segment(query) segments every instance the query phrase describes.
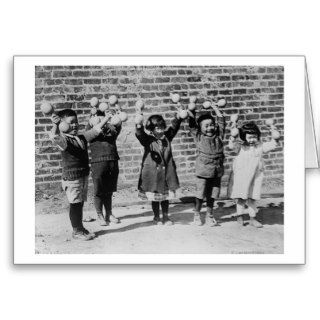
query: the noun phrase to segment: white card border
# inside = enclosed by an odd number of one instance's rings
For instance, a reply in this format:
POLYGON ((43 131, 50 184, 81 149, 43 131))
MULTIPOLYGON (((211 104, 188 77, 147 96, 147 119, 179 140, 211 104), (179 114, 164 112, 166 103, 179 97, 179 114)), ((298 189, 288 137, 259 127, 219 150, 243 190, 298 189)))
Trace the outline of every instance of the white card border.
POLYGON ((305 264, 305 152, 304 130, 305 126, 305 56, 122 56, 14 56, 14 211, 14 263, 19 264, 305 264), (284 121, 285 128, 284 165, 285 184, 284 189, 284 254, 153 254, 50 254, 35 254, 35 212, 34 193, 35 189, 34 178, 34 112, 35 96, 34 91, 35 77, 34 66, 39 65, 113 65, 119 65, 265 65, 284 65, 285 98, 284 103, 285 116, 284 121), (301 130, 302 134, 297 134, 297 126, 301 130))

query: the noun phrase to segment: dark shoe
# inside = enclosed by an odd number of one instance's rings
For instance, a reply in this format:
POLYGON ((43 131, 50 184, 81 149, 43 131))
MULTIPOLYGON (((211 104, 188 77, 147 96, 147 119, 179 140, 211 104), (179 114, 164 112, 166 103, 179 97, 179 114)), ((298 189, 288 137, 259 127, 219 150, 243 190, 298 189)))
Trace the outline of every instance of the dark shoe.
POLYGON ((168 215, 163 215, 163 217, 162 221, 164 225, 169 226, 173 225, 173 221, 170 219, 168 215))
POLYGON ((114 224, 117 224, 121 222, 119 218, 117 218, 112 214, 110 214, 109 217, 109 221, 114 224))
POLYGON ((254 218, 250 218, 250 220, 249 224, 254 227, 258 228, 262 228, 263 226, 261 223, 254 218))
POLYGON ((98 214, 97 218, 97 222, 101 225, 99 226, 108 226, 109 224, 109 222, 105 220, 104 216, 102 214, 98 214))
POLYGON ((153 223, 159 225, 161 224, 161 220, 159 216, 155 216, 153 219, 153 223))
POLYGON ((77 230, 73 231, 72 235, 73 239, 79 240, 83 240, 86 241, 91 240, 95 238, 95 235, 84 228, 81 230, 77 230))
POLYGON ((244 224, 244 220, 242 215, 238 216, 237 217, 237 223, 243 226, 244 224))

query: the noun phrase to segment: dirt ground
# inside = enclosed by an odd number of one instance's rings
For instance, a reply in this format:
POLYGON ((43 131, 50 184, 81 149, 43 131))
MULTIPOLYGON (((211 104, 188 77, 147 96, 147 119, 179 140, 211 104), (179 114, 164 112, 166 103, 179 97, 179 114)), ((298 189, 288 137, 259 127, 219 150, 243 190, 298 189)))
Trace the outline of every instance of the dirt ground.
MULTIPOLYGON (((102 227, 95 221, 84 223, 85 227, 96 234, 96 238, 91 241, 85 241, 73 240, 71 236, 71 228, 68 218, 68 205, 56 196, 49 199, 36 202, 36 228, 35 245, 36 253, 43 254, 56 254, 79 253, 83 254, 130 253, 170 253, 245 254, 249 253, 262 254, 283 254, 283 225, 284 221, 283 208, 283 198, 265 198, 258 202, 259 209, 258 220, 262 222, 264 226, 261 230, 248 225, 242 227, 234 219, 235 207, 231 200, 217 201, 215 211, 221 226, 213 227, 205 225, 200 227, 192 225, 193 215, 193 205, 188 197, 182 197, 179 202, 169 204, 171 218, 174 222, 174 226, 159 226, 152 223, 153 216, 150 204, 146 202, 123 206, 126 202, 115 201, 114 215, 120 218, 122 223, 106 227, 102 227)), ((91 199, 85 206, 84 217, 96 218, 91 199)))

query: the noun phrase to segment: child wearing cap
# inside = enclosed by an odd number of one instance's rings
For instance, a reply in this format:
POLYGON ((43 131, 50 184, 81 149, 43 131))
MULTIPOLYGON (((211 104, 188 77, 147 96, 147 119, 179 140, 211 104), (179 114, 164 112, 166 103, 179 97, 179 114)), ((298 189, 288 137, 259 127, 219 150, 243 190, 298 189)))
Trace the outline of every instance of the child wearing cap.
POLYGON ((87 146, 87 142, 92 141, 104 130, 104 126, 110 118, 111 115, 107 114, 100 123, 95 126, 90 130, 82 134, 78 134, 78 130, 79 126, 76 112, 71 109, 65 109, 52 115, 53 127, 51 131, 50 137, 53 143, 60 149, 62 160, 62 187, 66 194, 69 204, 69 216, 73 231, 72 235, 74 239, 89 240, 93 239, 95 235, 84 228, 82 221, 84 200, 87 201, 88 178, 89 172, 89 163, 87 146), (64 128, 64 132, 60 132, 59 128, 64 128))
POLYGON ((223 140, 225 129, 225 120, 223 115, 217 106, 213 105, 213 110, 216 115, 216 120, 212 112, 201 115, 196 121, 195 111, 189 111, 189 126, 194 136, 197 150, 197 155, 195 167, 196 181, 196 185, 197 189, 195 199, 195 206, 194 219, 193 223, 200 226, 206 223, 210 225, 217 225, 217 222, 214 216, 213 210, 214 200, 219 196, 221 183, 221 178, 224 173, 224 168, 223 164, 224 160, 223 140), (206 213, 201 213, 202 204, 206 197, 207 211, 206 213))
MULTIPOLYGON (((116 141, 121 131, 121 121, 118 125, 114 125, 107 123, 104 130, 96 137, 90 141, 91 159, 91 166, 94 191, 94 204, 97 214, 98 221, 101 226, 107 226, 111 223, 120 223, 120 219, 116 218, 112 213, 112 198, 113 192, 117 191, 117 184, 119 172, 119 168, 118 163, 119 157, 117 149, 116 141), (103 206, 105 210, 105 217, 103 214, 103 206)), ((86 126, 86 130, 90 131, 92 127, 90 120, 86 126)), ((101 118, 104 115, 102 111, 98 110, 96 116, 101 118)))

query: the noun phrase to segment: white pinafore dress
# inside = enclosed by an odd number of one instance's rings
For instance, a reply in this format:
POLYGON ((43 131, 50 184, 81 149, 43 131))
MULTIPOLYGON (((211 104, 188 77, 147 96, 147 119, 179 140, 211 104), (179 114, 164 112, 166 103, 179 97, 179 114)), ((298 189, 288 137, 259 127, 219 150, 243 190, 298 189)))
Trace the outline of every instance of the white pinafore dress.
POLYGON ((259 200, 261 197, 261 192, 262 184, 264 176, 264 172, 263 153, 270 151, 276 147, 276 143, 273 139, 272 141, 257 144, 253 146, 241 145, 240 152, 235 158, 233 164, 233 183, 231 189, 231 193, 230 197, 234 199, 240 198, 243 199, 249 199, 259 200))

